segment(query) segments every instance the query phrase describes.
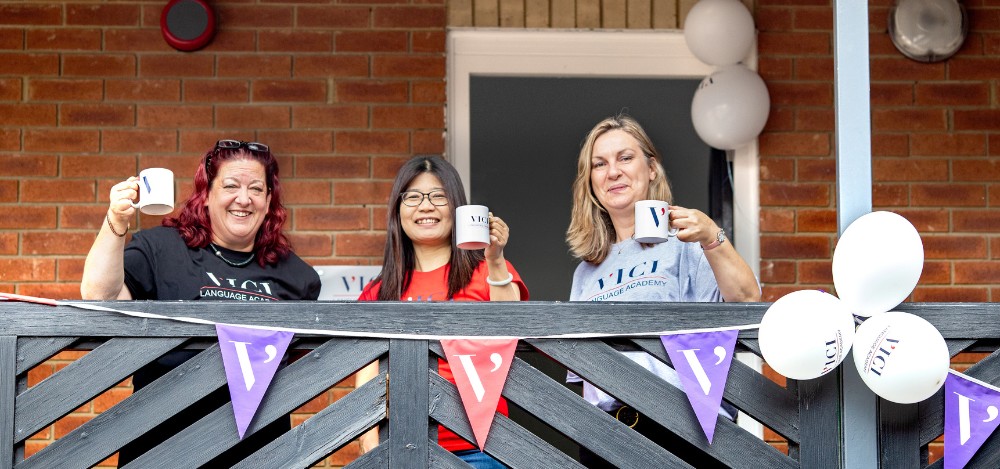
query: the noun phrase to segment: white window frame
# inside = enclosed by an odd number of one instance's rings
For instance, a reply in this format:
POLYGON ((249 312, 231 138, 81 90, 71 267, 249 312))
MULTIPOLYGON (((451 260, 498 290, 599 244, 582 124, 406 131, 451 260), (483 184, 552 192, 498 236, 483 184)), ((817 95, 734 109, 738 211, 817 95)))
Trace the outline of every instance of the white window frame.
MULTIPOLYGON (((449 29, 447 41, 447 154, 470 191, 470 80, 472 76, 571 77, 648 78, 702 78, 712 73, 714 67, 701 62, 688 50, 682 30, 632 31, 607 30, 599 31, 573 30, 472 29, 449 29)), ((728 153, 733 165, 734 193, 734 245, 759 278, 759 160, 757 140, 728 153)), ((756 70, 756 47, 752 47, 751 55, 743 63, 756 70)))

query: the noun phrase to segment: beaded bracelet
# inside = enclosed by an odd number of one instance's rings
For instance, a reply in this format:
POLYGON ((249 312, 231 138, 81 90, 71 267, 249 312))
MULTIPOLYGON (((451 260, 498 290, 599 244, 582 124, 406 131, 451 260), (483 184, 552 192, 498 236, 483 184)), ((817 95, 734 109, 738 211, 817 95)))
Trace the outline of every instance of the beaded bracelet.
POLYGON ((486 281, 489 285, 498 287, 503 286, 510 284, 513 280, 513 274, 508 272, 508 278, 498 281, 493 281, 487 276, 486 281))
POLYGON ((114 234, 118 237, 124 237, 128 232, 130 227, 130 223, 126 225, 126 229, 123 233, 119 234, 115 229, 111 221, 110 220, 110 214, 106 214, 106 220, 109 227, 113 234, 114 234))

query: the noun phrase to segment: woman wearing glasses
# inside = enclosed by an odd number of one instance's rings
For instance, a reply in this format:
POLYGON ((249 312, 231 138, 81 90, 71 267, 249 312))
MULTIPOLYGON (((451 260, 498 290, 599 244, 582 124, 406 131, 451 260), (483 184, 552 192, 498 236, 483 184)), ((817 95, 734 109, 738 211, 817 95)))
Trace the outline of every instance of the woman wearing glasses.
MULTIPOLYGON (((277 161, 265 144, 221 139, 203 158, 194 175, 194 190, 177 216, 163 219, 162 226, 136 232, 126 246, 126 237, 135 211, 131 203, 138 197, 138 179, 134 176, 113 186, 110 192, 110 205, 95 241, 86 259, 81 286, 82 298, 96 300, 241 300, 245 301, 316 300, 320 290, 320 280, 315 270, 294 254, 281 228, 288 214, 282 204, 277 161)), ((121 450, 119 465, 132 460, 170 435, 228 401, 228 391, 223 387, 194 406, 199 408, 176 416, 166 423, 171 427, 154 429, 121 450)), ((194 351, 174 351, 137 371, 132 384, 138 390, 194 355, 194 351)), ((249 452, 229 451, 211 465, 218 468, 241 459, 249 452)), ((289 428, 288 421, 278 420, 277 427, 289 428)), ((245 450, 250 445, 239 445, 233 450, 245 450)))
MULTIPOLYGON (((406 162, 399 171, 393 185, 388 206, 387 235, 382 271, 361 293, 358 301, 515 301, 528 299, 528 290, 511 264, 504 259, 503 250, 509 240, 509 228, 499 217, 490 216, 490 245, 484 250, 461 250, 454 245, 455 208, 466 204, 466 197, 459 175, 453 166, 443 159, 435 157, 415 157, 406 162)), ((449 430, 439 427, 439 443, 474 467, 481 469, 505 467, 449 430)), ((377 443, 377 434, 371 432, 362 438, 362 451, 371 450, 377 443)), ((373 364, 358 374, 359 384, 370 380, 377 372, 377 365, 373 364)), ((439 374, 454 383, 450 368, 445 360, 439 360, 439 374)), ((497 411, 507 415, 507 404, 502 398, 497 411)))

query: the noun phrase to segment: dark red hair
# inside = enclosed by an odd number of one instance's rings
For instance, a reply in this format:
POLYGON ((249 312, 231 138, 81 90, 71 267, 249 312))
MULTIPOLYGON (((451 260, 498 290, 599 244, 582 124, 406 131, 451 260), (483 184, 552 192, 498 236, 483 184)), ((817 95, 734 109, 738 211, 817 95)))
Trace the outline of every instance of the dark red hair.
POLYGON ((163 219, 163 226, 176 228, 187 245, 192 248, 205 248, 212 240, 212 229, 207 207, 205 205, 211 185, 215 178, 219 167, 225 162, 235 160, 248 160, 260 162, 265 168, 267 188, 271 196, 267 214, 255 237, 254 250, 258 263, 262 266, 274 264, 283 259, 291 252, 291 247, 282 229, 288 215, 281 202, 281 188, 278 175, 279 171, 277 160, 270 151, 249 150, 244 146, 233 149, 215 148, 206 154, 196 171, 194 178, 194 190, 177 217, 163 219))

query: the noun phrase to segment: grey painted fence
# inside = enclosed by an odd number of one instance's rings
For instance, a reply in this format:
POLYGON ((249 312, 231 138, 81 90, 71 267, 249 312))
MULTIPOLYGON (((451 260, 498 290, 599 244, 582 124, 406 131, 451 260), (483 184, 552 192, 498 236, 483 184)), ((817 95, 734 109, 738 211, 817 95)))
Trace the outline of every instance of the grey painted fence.
MULTIPOLYGON (((670 363, 656 336, 609 340, 538 338, 551 335, 590 332, 617 334, 757 324, 768 304, 642 303, 355 303, 289 302, 258 304, 215 302, 112 302, 96 304, 112 308, 238 324, 378 333, 437 335, 512 335, 525 338, 520 347, 538 352, 624 401, 684 441, 684 450, 660 447, 584 401, 575 391, 517 358, 502 393, 511 403, 618 468, 687 467, 692 453, 711 466, 743 468, 830 468, 845 467, 837 422, 841 411, 835 374, 781 387, 735 360, 723 399, 789 440, 789 457, 727 420, 719 420, 713 444, 708 446, 684 394, 617 353, 620 348, 642 349, 670 363)), ((114 313, 0 301, 0 438, 0 468, 91 467, 203 396, 225 386, 225 376, 213 326, 129 317, 114 313), (26 439, 130 376, 138 368, 179 347, 200 350, 195 357, 25 460, 22 455, 26 439), (81 358, 29 389, 26 372, 67 348, 91 350, 81 358)), ((388 357, 380 375, 263 447, 237 467, 310 467, 376 425, 383 429, 383 442, 348 467, 455 468, 469 467, 435 443, 437 422, 468 439, 473 440, 456 388, 434 372, 435 359, 443 354, 437 341, 298 335, 292 347, 308 353, 279 371, 248 433, 285 416, 373 360, 388 357)), ((926 466, 927 444, 942 434, 943 404, 940 393, 917 406, 878 402, 879 457, 865 467, 906 468, 926 466)), ((142 456, 126 467, 198 468, 238 442, 229 403, 142 456)), ((994 304, 936 304, 906 304, 898 308, 927 318, 943 333, 953 354, 965 350, 994 351, 1000 343, 1000 307, 994 304)), ((497 415, 485 450, 513 468, 582 467, 575 459, 515 421, 497 415)), ((966 372, 981 380, 1000 385, 1000 357, 995 353, 966 372)), ((992 437, 970 467, 1000 467, 1000 441, 992 437)), ((757 353, 756 329, 740 332, 740 349, 757 353)))

